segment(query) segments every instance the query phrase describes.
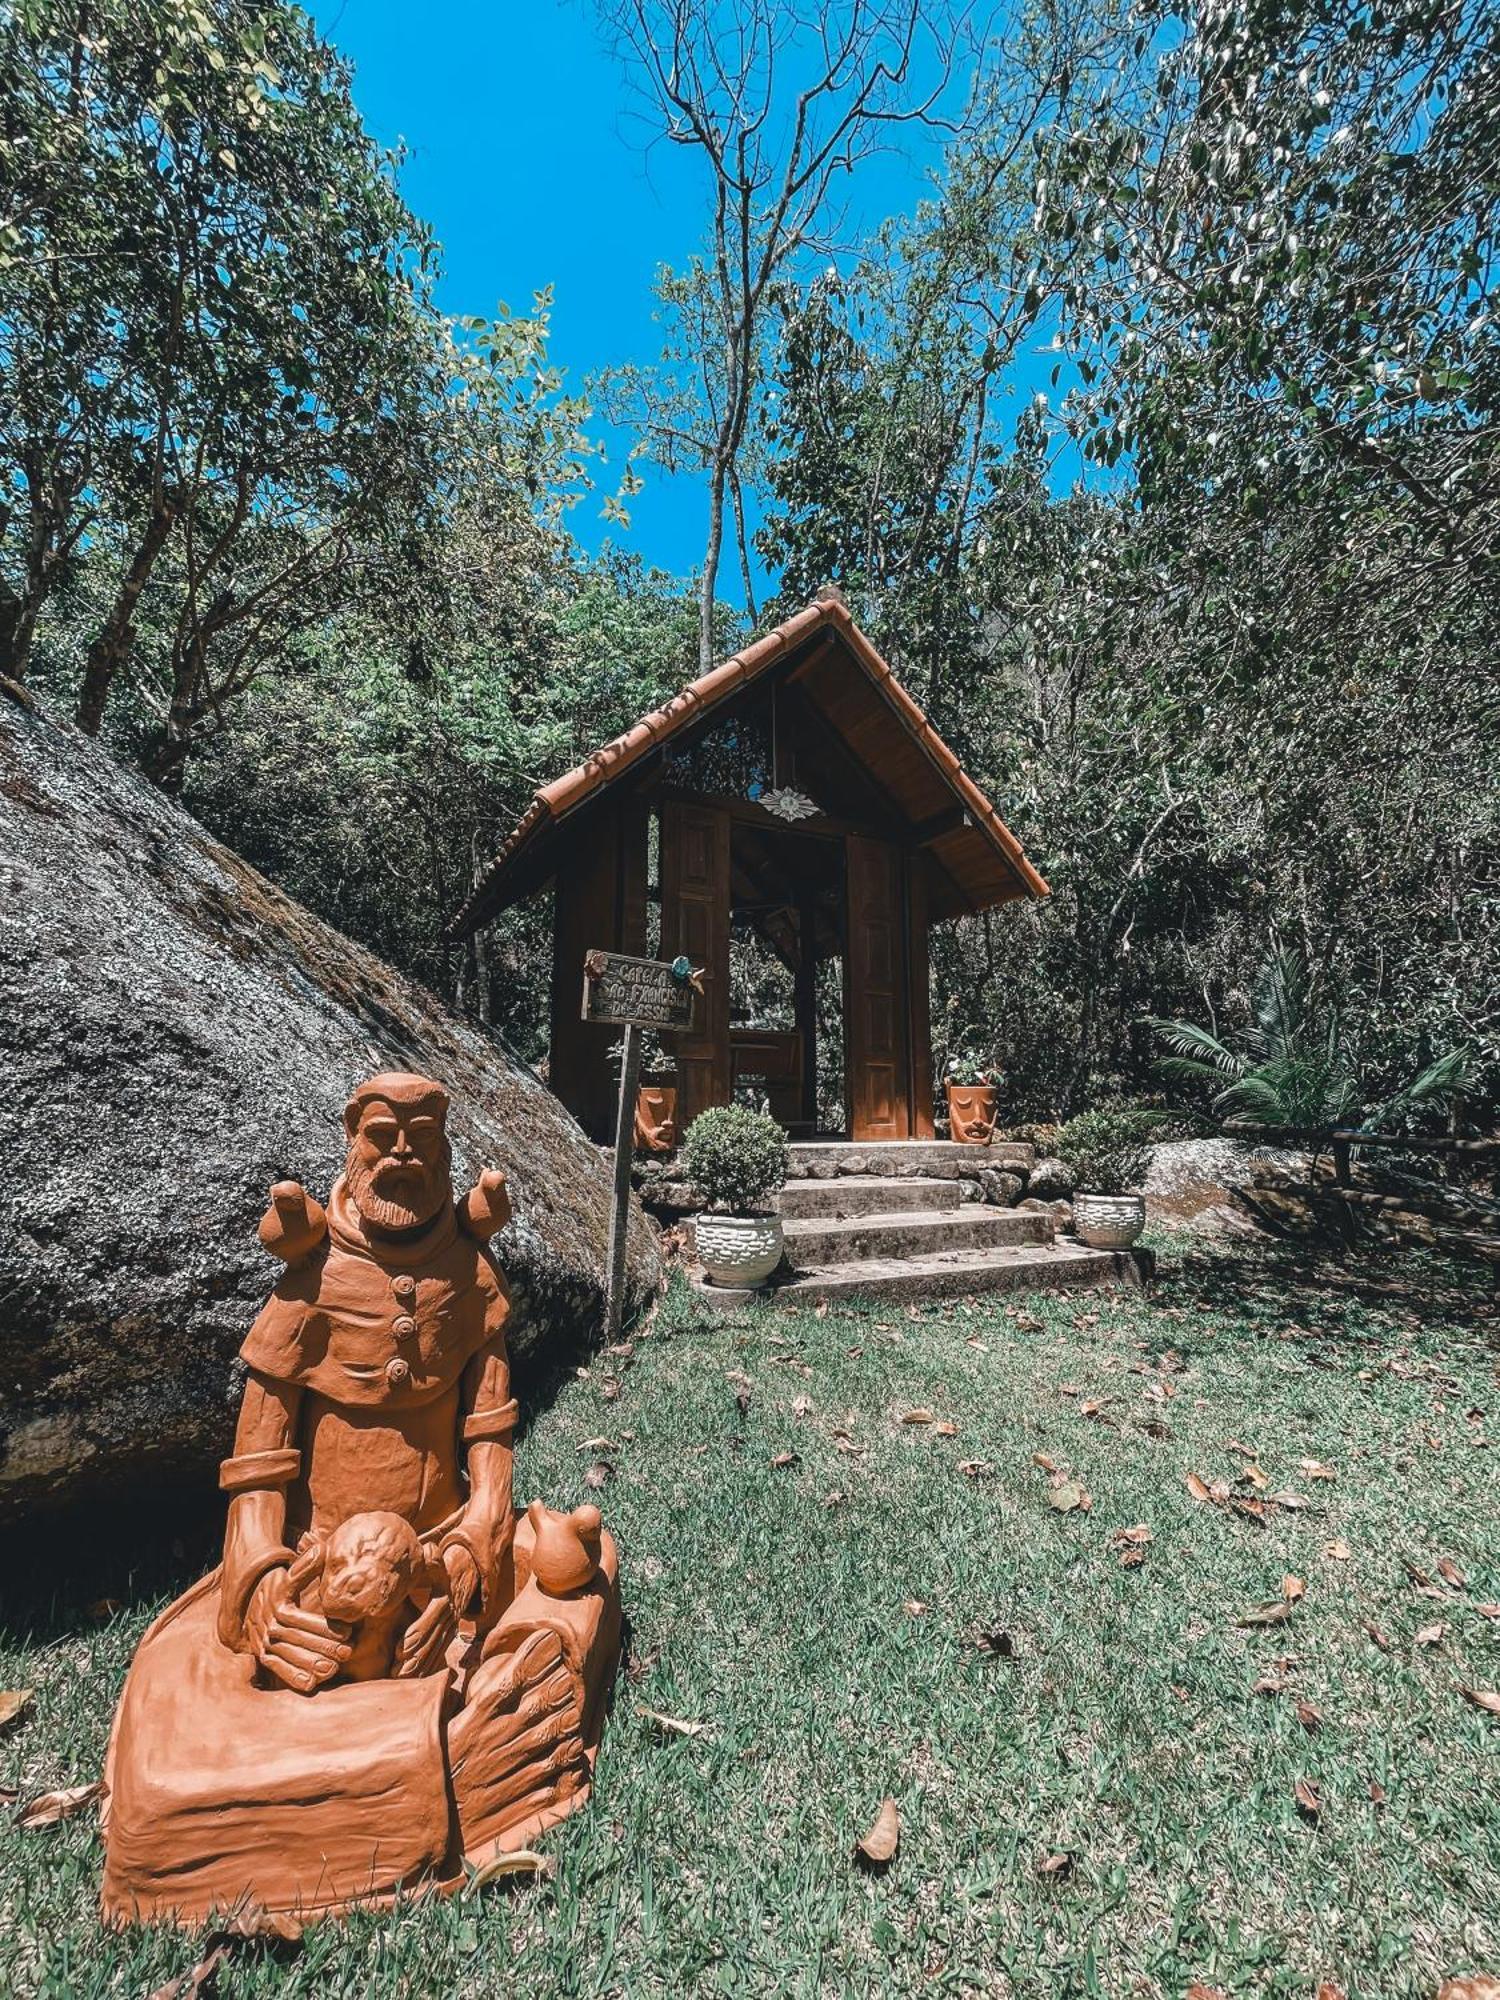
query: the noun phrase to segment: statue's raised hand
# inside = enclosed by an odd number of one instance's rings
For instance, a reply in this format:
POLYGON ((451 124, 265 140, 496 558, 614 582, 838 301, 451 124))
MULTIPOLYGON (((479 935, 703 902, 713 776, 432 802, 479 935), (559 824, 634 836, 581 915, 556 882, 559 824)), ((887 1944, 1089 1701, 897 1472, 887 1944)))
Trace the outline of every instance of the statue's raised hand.
POLYGON ((249 1648, 262 1667, 294 1691, 309 1695, 330 1680, 351 1657, 351 1649, 340 1626, 319 1612, 297 1605, 287 1569, 273 1568, 260 1579, 250 1600, 244 1624, 249 1648))

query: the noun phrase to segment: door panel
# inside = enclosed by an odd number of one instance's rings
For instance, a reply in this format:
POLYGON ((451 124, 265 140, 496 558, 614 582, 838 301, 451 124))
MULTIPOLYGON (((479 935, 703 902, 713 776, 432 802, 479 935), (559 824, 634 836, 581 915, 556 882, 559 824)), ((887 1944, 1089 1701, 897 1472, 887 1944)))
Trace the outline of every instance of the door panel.
POLYGON ((847 946, 845 954, 845 1033, 850 1136, 856 1140, 901 1139, 912 1136, 905 1001, 905 889, 903 856, 892 844, 852 834, 847 839, 847 946))
POLYGON ((557 871, 553 945, 549 1082, 553 1091, 595 1140, 605 1141, 613 1135, 619 1080, 609 1052, 620 1031, 580 1018, 584 956, 591 949, 619 950, 636 955, 644 951, 646 902, 646 821, 640 809, 630 804, 596 819, 565 853, 557 871))
POLYGON ((730 974, 730 823, 724 810, 678 801, 665 801, 661 811, 661 957, 668 961, 682 954, 705 973, 693 1029, 676 1037, 679 1129, 684 1129, 701 1110, 731 1101, 729 1028, 730 974))
POLYGON ((932 1060, 929 985, 929 909, 927 861, 919 852, 907 859, 907 928, 906 933, 908 1038, 911 1085, 910 1137, 930 1140, 934 1135, 932 1060))

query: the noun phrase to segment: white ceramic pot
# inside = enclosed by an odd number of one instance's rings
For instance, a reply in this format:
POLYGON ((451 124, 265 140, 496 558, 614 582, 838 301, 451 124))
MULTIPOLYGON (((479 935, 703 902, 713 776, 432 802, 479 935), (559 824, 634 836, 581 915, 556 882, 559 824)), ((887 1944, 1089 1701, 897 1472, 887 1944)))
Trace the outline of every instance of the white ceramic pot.
POLYGON ((693 1229, 697 1257, 712 1284, 740 1288, 755 1288, 767 1281, 782 1260, 784 1246, 782 1218, 777 1214, 747 1216, 703 1213, 697 1218, 693 1229))
POLYGON ((1130 1248, 1142 1233, 1146 1219, 1145 1198, 1140 1194, 1108 1195, 1076 1191, 1073 1200, 1073 1229, 1079 1240, 1090 1247, 1116 1249, 1130 1248))

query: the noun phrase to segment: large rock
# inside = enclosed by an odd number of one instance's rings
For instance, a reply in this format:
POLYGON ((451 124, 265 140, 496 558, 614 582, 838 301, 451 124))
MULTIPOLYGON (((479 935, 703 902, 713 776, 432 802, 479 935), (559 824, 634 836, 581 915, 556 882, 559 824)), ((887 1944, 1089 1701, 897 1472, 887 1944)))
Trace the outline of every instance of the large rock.
POLYGON ((1065 1200, 1073 1194, 1072 1174, 1059 1158, 1045 1157, 1038 1160, 1032 1168, 1027 1183, 1027 1195, 1043 1201, 1065 1200))
POLYGON ((1163 1142, 1152 1149, 1144 1185, 1150 1215, 1155 1221, 1188 1227, 1202 1234, 1247 1235, 1256 1232, 1254 1205, 1243 1200, 1244 1191, 1255 1187, 1270 1173, 1291 1172, 1305 1177, 1306 1154, 1225 1137, 1163 1142))
MULTIPOLYGON (((491 1163, 508 1171, 516 1215, 495 1244, 517 1298, 513 1343, 522 1381, 542 1353, 590 1338, 599 1318, 610 1186, 598 1151, 537 1078, 490 1035, 293 903, 186 815, 71 729, 18 702, 0 682, 0 1053, 6 1141, 0 1223, 0 1523, 40 1506, 144 1489, 178 1477, 207 1482, 232 1432, 235 1351, 279 1270, 255 1235, 271 1181, 291 1175, 324 1194, 342 1159, 341 1110, 351 1085, 379 1069, 430 1072, 451 1091, 456 1180, 491 1163)), ((629 1237, 629 1282, 636 1303, 655 1288, 659 1266, 652 1227, 636 1208, 629 1237)))

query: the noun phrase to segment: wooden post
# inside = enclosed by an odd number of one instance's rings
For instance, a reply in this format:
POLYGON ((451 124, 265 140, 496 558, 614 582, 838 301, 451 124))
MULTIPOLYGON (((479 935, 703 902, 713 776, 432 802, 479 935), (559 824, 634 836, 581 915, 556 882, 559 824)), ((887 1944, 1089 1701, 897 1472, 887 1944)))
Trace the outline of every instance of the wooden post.
POLYGON ((693 1023, 695 995, 701 993, 701 976, 685 957, 668 964, 594 948, 583 957, 582 1018, 586 1022, 621 1025, 625 1030, 615 1134, 613 1197, 608 1246, 604 1306, 606 1340, 617 1338, 622 1318, 635 1107, 641 1060, 641 1026, 683 1031, 693 1023))
POLYGON ((634 1127, 634 1112, 641 1058, 640 1028, 632 1022, 625 1029, 615 1136, 613 1191, 604 1308, 605 1342, 614 1342, 619 1336, 622 1318, 634 1127))

